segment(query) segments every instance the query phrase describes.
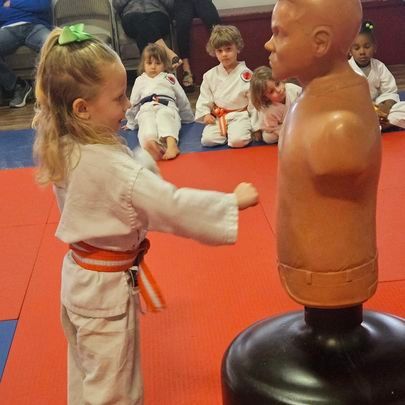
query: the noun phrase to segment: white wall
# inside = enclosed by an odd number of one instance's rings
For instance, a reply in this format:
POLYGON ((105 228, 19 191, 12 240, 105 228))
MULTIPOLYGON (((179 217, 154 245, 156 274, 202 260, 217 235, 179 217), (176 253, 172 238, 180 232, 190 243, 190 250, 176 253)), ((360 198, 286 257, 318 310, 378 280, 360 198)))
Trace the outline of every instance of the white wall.
POLYGON ((216 5, 217 9, 225 9, 243 7, 257 6, 274 5, 276 2, 276 0, 213 0, 213 3, 216 5))

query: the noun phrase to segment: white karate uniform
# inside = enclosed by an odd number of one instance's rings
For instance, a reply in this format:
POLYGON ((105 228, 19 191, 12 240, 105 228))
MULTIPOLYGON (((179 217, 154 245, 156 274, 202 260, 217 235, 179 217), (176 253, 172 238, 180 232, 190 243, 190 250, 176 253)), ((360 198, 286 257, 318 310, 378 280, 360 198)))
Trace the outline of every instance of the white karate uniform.
POLYGON ((231 147, 243 147, 251 142, 251 129, 250 112, 252 108, 249 103, 249 95, 250 79, 252 74, 251 70, 246 67, 245 62, 238 62, 238 65, 229 74, 224 68, 222 64, 220 64, 211 69, 203 75, 203 80, 200 89, 200 94, 196 104, 196 113, 195 117, 196 121, 203 122, 204 116, 211 113, 214 105, 229 110, 236 110, 248 108, 244 111, 232 112, 226 113, 227 129, 227 137, 221 135, 220 128, 218 124, 217 119, 215 124, 206 125, 203 131, 201 142, 203 146, 213 146, 227 143, 231 147))
POLYGON ((370 71, 367 76, 363 71, 356 63, 352 56, 349 61, 350 66, 354 69, 354 71, 366 78, 368 82, 370 91, 370 95, 374 103, 377 105, 386 100, 393 100, 397 103, 392 107, 390 112, 387 117, 389 122, 394 125, 405 128, 405 102, 401 102, 398 93, 396 82, 394 77, 385 64, 377 59, 373 58, 370 61, 370 71))
POLYGON ((164 138, 170 136, 174 138, 178 141, 178 137, 181 126, 181 122, 186 123, 194 122, 194 117, 190 103, 183 89, 174 75, 162 71, 160 74, 153 78, 144 73, 136 79, 130 97, 131 107, 127 111, 126 115, 127 119, 127 128, 134 129, 137 125, 139 128, 138 133, 139 143, 143 148, 147 140, 153 139, 164 144, 164 138), (167 96, 172 99, 161 98, 169 101, 167 106, 155 101, 147 102, 141 105, 140 100, 154 94, 167 96))
POLYGON ((301 93, 302 88, 292 83, 285 83, 286 98, 284 103, 272 103, 258 111, 255 109, 253 114, 254 120, 252 125, 253 127, 253 131, 261 130, 263 141, 269 144, 278 143, 279 133, 287 113, 291 105, 301 93))
MULTIPOLYGON (((160 231, 194 239, 212 245, 231 244, 236 241, 238 225, 238 209, 235 195, 212 191, 206 191, 187 188, 178 189, 141 165, 125 145, 78 145, 72 159, 72 168, 66 181, 54 188, 61 214, 56 234, 59 239, 69 244, 81 241, 102 249, 124 251, 136 249, 145 237, 148 230, 160 231)), ((138 306, 138 296, 129 283, 127 272, 99 272, 84 269, 77 264, 69 251, 65 256, 62 269, 61 300, 62 304, 62 322, 69 347, 68 372, 68 405, 98 404, 142 405, 142 383, 139 360, 139 332, 136 313, 138 306)))

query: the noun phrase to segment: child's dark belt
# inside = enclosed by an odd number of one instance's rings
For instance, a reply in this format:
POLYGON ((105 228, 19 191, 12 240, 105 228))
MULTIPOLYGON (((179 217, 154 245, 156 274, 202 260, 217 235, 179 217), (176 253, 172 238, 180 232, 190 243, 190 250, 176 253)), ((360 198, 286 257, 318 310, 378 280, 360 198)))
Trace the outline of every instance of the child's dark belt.
POLYGON ((152 94, 152 95, 142 98, 139 103, 141 105, 145 104, 143 103, 151 102, 153 101, 167 106, 171 100, 172 101, 175 102, 175 99, 169 96, 165 95, 156 94, 152 94))

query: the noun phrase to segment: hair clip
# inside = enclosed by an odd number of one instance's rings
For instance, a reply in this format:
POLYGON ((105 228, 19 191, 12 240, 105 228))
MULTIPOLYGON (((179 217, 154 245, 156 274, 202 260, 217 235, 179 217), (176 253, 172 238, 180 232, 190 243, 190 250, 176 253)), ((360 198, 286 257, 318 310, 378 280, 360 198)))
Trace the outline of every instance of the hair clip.
POLYGON ((58 45, 64 45, 75 42, 80 42, 88 40, 94 37, 90 34, 83 31, 84 27, 83 23, 73 25, 64 27, 58 39, 58 45))
POLYGON ((364 23, 365 28, 366 28, 371 31, 375 28, 374 27, 373 23, 372 23, 368 21, 364 23))

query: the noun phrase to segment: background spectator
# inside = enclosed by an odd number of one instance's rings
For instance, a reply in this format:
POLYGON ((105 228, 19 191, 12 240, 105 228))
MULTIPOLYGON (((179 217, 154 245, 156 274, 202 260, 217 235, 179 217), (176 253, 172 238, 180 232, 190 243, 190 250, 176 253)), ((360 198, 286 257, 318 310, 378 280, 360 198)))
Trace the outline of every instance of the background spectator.
POLYGON ((217 25, 221 23, 217 9, 211 0, 175 0, 175 8, 176 34, 179 51, 179 55, 183 62, 183 76, 182 85, 186 92, 193 92, 195 88, 193 77, 189 60, 190 54, 190 36, 193 17, 197 17, 200 18, 210 31, 214 25, 217 25))
POLYGON ((25 106, 27 99, 32 95, 33 91, 31 86, 27 81, 20 78, 9 68, 5 62, 4 57, 15 52, 20 46, 25 45, 37 52, 40 50, 50 31, 51 23, 51 0, 0 0, 2 4, 0 8, 0 104, 3 105, 9 104, 10 107, 21 107, 25 106))
POLYGON ((150 43, 156 43, 165 49, 171 62, 173 68, 176 69, 182 62, 173 50, 168 47, 163 39, 170 34, 171 15, 174 5, 172 0, 113 0, 113 5, 121 20, 124 31, 127 35, 135 40, 141 54, 146 46, 150 43))

